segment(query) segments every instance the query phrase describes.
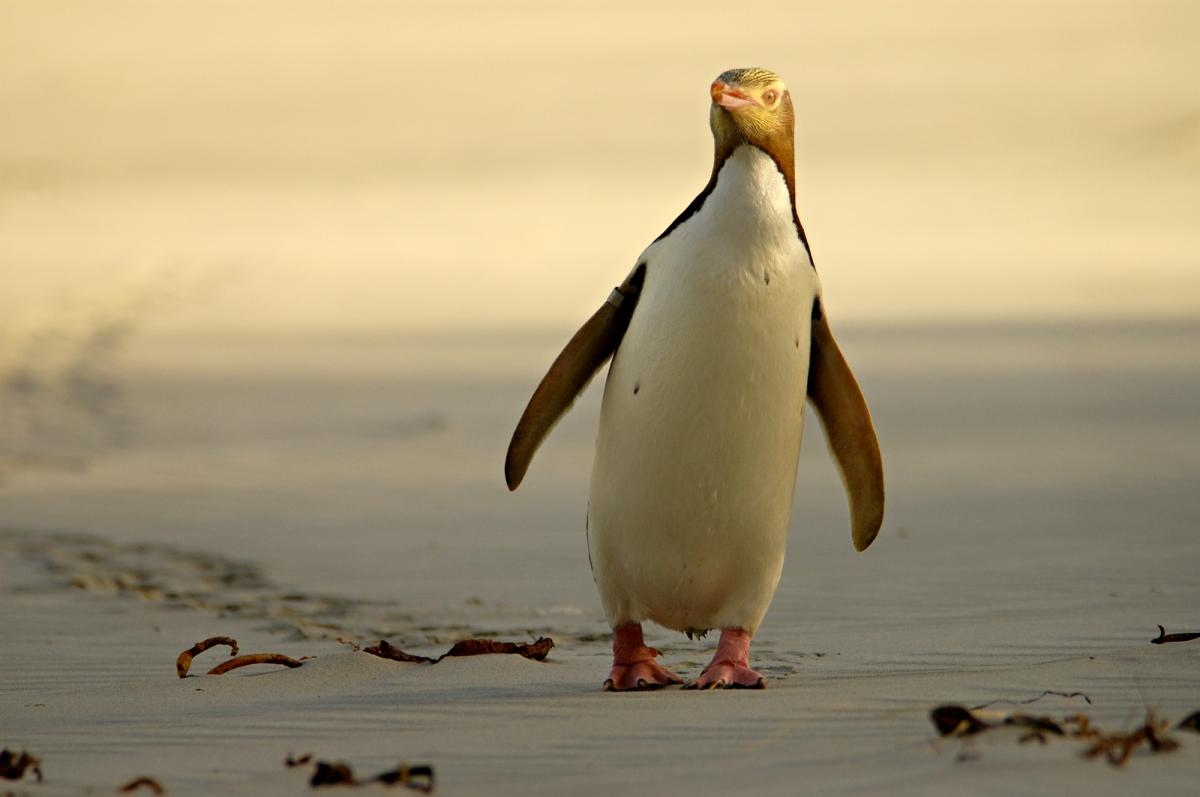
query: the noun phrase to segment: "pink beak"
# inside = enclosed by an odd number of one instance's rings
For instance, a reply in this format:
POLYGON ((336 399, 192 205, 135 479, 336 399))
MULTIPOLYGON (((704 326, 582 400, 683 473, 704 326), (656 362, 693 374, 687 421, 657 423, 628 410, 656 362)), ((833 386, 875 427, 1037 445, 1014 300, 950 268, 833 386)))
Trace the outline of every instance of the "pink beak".
POLYGON ((758 102, 738 89, 735 85, 728 85, 717 79, 711 86, 711 95, 714 103, 724 108, 731 110, 744 107, 759 106, 758 102))

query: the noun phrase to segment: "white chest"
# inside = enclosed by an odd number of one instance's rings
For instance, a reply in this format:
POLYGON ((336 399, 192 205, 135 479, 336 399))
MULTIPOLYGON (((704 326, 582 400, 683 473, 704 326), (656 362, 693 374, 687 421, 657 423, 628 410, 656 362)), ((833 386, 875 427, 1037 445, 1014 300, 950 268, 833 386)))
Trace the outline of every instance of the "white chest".
POLYGON ((724 163, 716 185, 697 213, 641 254, 647 273, 639 304, 608 379, 620 381, 634 371, 656 373, 655 379, 699 392, 711 404, 756 402, 781 391, 805 389, 811 308, 820 288, 807 252, 795 229, 787 186, 771 158, 755 147, 742 146, 724 163))
MULTIPOLYGON (((700 291, 715 290, 719 298, 734 298, 740 293, 766 296, 773 280, 800 281, 799 289, 816 290, 815 273, 794 224, 790 199, 785 182, 773 160, 760 149, 745 145, 732 154, 722 168, 716 185, 698 212, 663 239, 652 244, 642 255, 641 262, 654 263, 652 271, 664 287, 677 282, 697 287, 700 291)), ((787 291, 788 285, 775 284, 787 291)))
POLYGON ((595 573, 611 615, 643 614, 671 627, 716 627, 726 621, 754 627, 769 601, 782 561, 802 430, 809 357, 811 308, 820 286, 795 228, 786 184, 768 155, 748 146, 738 150, 726 162, 701 209, 641 255, 647 272, 638 305, 611 367, 605 389, 590 498, 591 550, 595 573), (732 544, 742 553, 735 562, 727 556, 732 544))

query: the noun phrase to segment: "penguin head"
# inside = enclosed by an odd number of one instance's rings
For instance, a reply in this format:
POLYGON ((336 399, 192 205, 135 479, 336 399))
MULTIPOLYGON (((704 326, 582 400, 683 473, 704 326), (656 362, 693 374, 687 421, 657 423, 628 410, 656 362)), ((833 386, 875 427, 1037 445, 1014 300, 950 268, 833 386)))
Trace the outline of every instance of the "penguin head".
POLYGON ((778 158, 785 154, 790 162, 793 149, 794 112, 789 92, 782 80, 770 70, 759 68, 743 68, 724 71, 711 85, 710 92, 712 99, 710 122, 718 152, 731 152, 742 144, 750 144, 758 147, 778 158))

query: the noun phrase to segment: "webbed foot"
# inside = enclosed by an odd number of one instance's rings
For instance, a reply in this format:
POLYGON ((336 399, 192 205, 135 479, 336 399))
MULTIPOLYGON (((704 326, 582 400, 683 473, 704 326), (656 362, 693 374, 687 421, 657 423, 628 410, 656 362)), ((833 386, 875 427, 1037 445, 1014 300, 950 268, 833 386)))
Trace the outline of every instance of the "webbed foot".
POLYGON ((685 685, 686 689, 737 688, 760 689, 766 688, 766 678, 748 666, 748 655, 751 637, 748 632, 741 629, 723 629, 717 651, 712 660, 697 679, 685 685))
POLYGON ((660 665, 654 660, 661 652, 645 645, 640 625, 632 624, 614 630, 613 640, 614 662, 608 678, 603 685, 603 691, 627 691, 656 689, 673 684, 684 684, 682 679, 660 665))

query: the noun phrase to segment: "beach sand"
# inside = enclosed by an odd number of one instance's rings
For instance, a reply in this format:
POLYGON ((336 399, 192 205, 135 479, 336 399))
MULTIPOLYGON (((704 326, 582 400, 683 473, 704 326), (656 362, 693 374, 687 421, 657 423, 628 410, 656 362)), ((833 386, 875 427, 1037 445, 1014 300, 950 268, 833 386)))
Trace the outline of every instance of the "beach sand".
MULTIPOLYGON (((883 535, 865 555, 852 553, 841 490, 815 426, 805 441, 790 551, 779 593, 754 645, 755 662, 771 681, 766 692, 603 694, 598 688, 608 668, 609 638, 587 569, 582 517, 598 390, 593 390, 550 440, 521 492, 506 493, 497 454, 553 337, 491 338, 489 344, 526 365, 463 387, 461 374, 389 374, 389 352, 416 344, 450 362, 462 339, 342 343, 339 370, 299 387, 285 370, 168 378, 157 364, 128 369, 126 413, 147 420, 137 440, 96 460, 85 474, 15 474, 5 488, 6 533, 0 537, 5 638, 0 657, 0 740, 43 757, 47 795, 108 788, 145 773, 181 793, 275 794, 302 790, 305 775, 282 765, 288 752, 346 761, 364 776, 404 762, 432 764, 442 793, 590 793, 641 786, 659 793, 951 793, 1188 791, 1200 770, 1200 739, 1180 730, 1181 749, 1169 755, 1136 754, 1123 770, 1081 758, 1081 742, 1018 743, 1016 732, 940 741, 928 717, 937 704, 1030 700, 1048 689, 1089 698, 1049 696, 1020 709, 1061 718, 1082 711, 1108 730, 1133 729, 1149 710, 1176 721, 1196 709, 1200 642, 1151 645, 1158 622, 1177 632, 1197 625, 1196 463, 1186 443, 1200 428, 1196 325, 848 330, 842 337, 864 376, 888 456, 893 504, 883 535), (412 652, 437 655, 457 639, 480 636, 519 642, 550 635, 557 644, 544 664, 509 656, 446 660, 434 666, 385 662, 335 641, 389 641, 412 652), (215 634, 236 636, 244 651, 316 657, 294 671, 268 667, 178 680, 173 659, 195 641, 215 634), (288 417, 288 395, 304 395, 303 423, 288 417), (386 416, 394 431, 354 433, 386 416), (922 357, 893 358, 897 349, 925 352, 922 357), (53 529, 92 529, 99 537, 53 529)), ((650 628, 668 666, 695 677, 714 644, 650 628)), ((219 649, 199 657, 193 671, 201 674, 226 655, 219 649)), ((193 342, 188 362, 204 362, 207 343, 193 342)), ((243 349, 247 362, 288 362, 243 349)))
MULTIPOLYGON (((930 670, 889 667, 857 672, 850 654, 831 649, 823 655, 771 650, 767 662, 794 661, 795 668, 762 692, 662 692, 619 695, 598 692, 596 680, 608 664, 604 642, 560 644, 544 664, 512 656, 449 659, 435 665, 393 663, 330 641, 273 633, 258 620, 120 594, 108 596, 55 589, 53 580, 29 565, 45 558, 67 560, 80 546, 155 566, 172 557, 155 550, 124 551, 78 539, 4 535, 5 656, 0 660, 0 730, 7 744, 28 748, 42 758, 45 784, 18 786, 18 793, 57 795, 103 793, 138 776, 153 776, 173 793, 288 794, 306 790, 306 770, 285 768, 286 757, 306 753, 349 763, 364 777, 402 763, 433 765, 440 794, 600 794, 616 789, 645 789, 664 794, 714 794, 737 790, 766 794, 823 793, 1123 793, 1150 787, 1163 794, 1188 794, 1200 769, 1200 737, 1177 731, 1182 748, 1171 755, 1136 754, 1123 770, 1080 758, 1083 743, 1051 737, 1049 744, 1020 744, 1015 730, 962 740, 937 738, 927 716, 934 704, 1036 699, 1047 688, 1088 697, 1049 696, 1020 710, 1059 717, 1080 712, 1112 730, 1133 726, 1150 704, 1169 716, 1196 703, 1195 674, 1200 648, 1185 644, 1154 646, 1141 638, 1007 664, 970 661, 930 670), (219 676, 175 677, 174 656, 191 642, 217 633, 236 636, 244 652, 267 651, 313 657, 296 670, 262 666, 219 676)), ((701 657, 682 642, 665 642, 666 661, 694 672, 701 657)), ((215 650, 197 658, 192 670, 202 673, 225 656, 215 650)), ((873 646, 892 645, 901 634, 876 633, 873 646)))

